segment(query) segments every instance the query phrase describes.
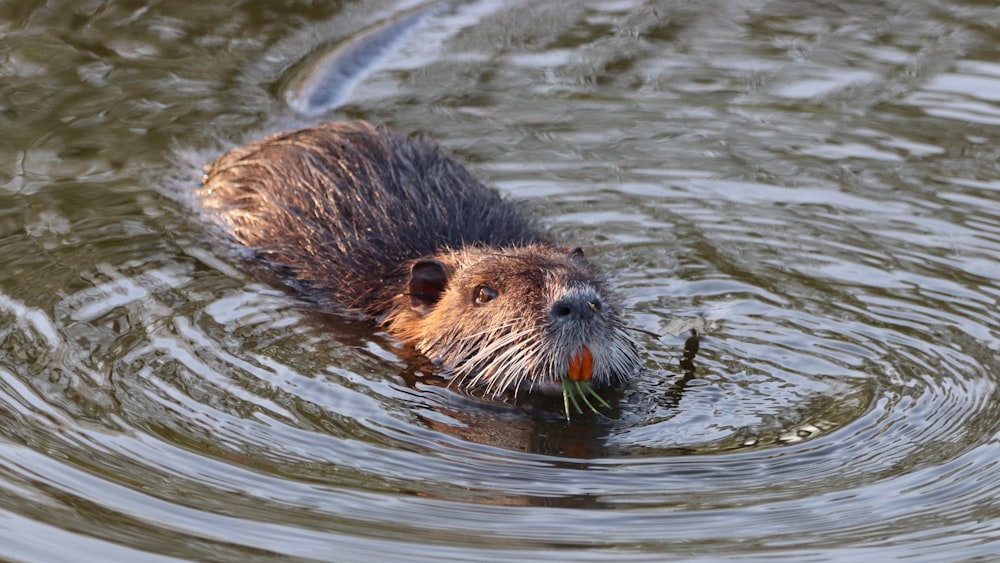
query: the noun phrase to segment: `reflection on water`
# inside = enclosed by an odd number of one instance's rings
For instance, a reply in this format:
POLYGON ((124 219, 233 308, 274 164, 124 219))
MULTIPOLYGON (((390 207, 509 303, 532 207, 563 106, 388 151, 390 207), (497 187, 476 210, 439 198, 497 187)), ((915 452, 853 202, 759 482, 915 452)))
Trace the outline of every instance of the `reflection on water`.
POLYGON ((205 164, 226 148, 265 131, 310 122, 285 108, 282 93, 297 64, 424 5, 383 1, 316 6, 293 2, 233 7, 210 3, 22 2, 0 5, 0 384, 0 555, 13 560, 145 559, 270 560, 277 556, 325 559, 606 559, 708 559, 989 558, 1000 530, 998 437, 1000 179, 1000 13, 990 2, 674 3, 673 2, 459 3, 425 20, 363 75, 330 118, 366 118, 430 136, 507 194, 527 201, 561 239, 585 246, 610 271, 631 306, 630 323, 666 337, 642 336, 646 372, 601 416, 562 417, 557 407, 496 405, 459 394, 410 352, 360 321, 317 314, 254 276, 206 226, 186 198, 205 164), (693 374, 680 367, 684 339, 692 327, 705 335, 693 374))

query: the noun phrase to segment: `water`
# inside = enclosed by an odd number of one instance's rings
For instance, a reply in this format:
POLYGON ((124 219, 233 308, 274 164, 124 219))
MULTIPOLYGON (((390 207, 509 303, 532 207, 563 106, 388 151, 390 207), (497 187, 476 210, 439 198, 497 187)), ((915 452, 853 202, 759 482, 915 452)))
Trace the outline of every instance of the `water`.
POLYGON ((316 314, 291 296, 256 280, 185 201, 203 165, 228 147, 267 131, 302 123, 281 101, 300 60, 420 6, 382 2, 311 5, 300 3, 11 2, 0 4, 0 495, 0 558, 31 561, 364 559, 701 560, 991 559, 1000 551, 1000 387, 1000 204, 1000 11, 992 2, 626 2, 464 2, 421 23, 345 96, 332 118, 364 118, 433 137, 490 183, 534 208, 559 238, 582 246, 610 271, 631 307, 630 323, 666 337, 642 337, 647 369, 604 416, 574 418, 475 401, 444 388, 395 342, 360 322, 316 314), (677 360, 687 328, 705 332, 694 377, 684 377, 677 360))

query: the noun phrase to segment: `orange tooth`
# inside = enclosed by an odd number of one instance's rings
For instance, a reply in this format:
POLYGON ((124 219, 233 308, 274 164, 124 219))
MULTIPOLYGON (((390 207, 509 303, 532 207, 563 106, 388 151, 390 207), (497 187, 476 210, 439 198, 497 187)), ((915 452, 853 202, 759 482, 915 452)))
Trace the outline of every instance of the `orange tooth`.
POLYGON ((568 378, 572 381, 589 381, 592 376, 593 357, 588 347, 583 346, 578 353, 571 358, 568 368, 568 378))

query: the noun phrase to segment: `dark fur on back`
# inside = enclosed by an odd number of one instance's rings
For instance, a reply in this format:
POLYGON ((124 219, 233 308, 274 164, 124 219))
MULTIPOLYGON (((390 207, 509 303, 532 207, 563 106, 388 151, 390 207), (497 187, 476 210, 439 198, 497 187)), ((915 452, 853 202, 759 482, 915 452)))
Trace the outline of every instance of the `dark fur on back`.
POLYGON ((205 210, 241 243, 256 252, 256 259, 277 271, 305 297, 327 308, 345 308, 376 317, 384 314, 392 299, 403 291, 412 259, 466 246, 502 247, 522 245, 543 240, 534 221, 525 211, 482 184, 464 168, 440 152, 435 144, 363 122, 336 122, 274 135, 229 152, 209 167, 200 194, 205 210))

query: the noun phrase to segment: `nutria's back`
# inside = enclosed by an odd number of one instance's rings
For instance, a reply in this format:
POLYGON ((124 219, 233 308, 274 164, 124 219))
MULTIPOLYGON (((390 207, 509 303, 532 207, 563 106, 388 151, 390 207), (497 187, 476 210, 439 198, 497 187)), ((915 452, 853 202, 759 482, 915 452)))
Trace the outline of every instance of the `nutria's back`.
POLYGON ((255 250, 258 258, 288 273, 287 281, 307 297, 325 306, 358 310, 373 316, 380 315, 395 283, 408 275, 408 260, 433 254, 443 248, 459 248, 469 245, 497 247, 524 244, 543 240, 533 220, 525 211, 482 184, 464 168, 442 154, 433 143, 361 122, 328 122, 315 127, 276 134, 226 154, 209 168, 199 195, 206 210, 221 221, 239 242, 255 250))
POLYGON ((304 296, 326 308, 360 312, 383 323, 388 330, 466 380, 498 394, 556 384, 572 369, 577 377, 602 385, 619 384, 638 368, 637 352, 618 315, 618 307, 600 272, 578 250, 547 243, 529 214, 521 207, 502 198, 432 144, 362 122, 326 124, 275 135, 229 152, 209 167, 199 194, 205 210, 261 262, 304 296))

